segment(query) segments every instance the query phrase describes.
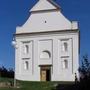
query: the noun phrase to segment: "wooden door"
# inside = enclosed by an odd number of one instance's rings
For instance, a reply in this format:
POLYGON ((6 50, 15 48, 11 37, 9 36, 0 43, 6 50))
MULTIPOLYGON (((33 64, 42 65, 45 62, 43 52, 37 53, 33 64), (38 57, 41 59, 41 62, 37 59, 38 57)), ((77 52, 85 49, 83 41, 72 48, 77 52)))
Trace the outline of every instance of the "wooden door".
POLYGON ((40 75, 41 82, 42 81, 50 81, 51 79, 51 67, 49 66, 41 66, 40 75))
POLYGON ((41 69, 41 81, 46 81, 46 70, 41 69))

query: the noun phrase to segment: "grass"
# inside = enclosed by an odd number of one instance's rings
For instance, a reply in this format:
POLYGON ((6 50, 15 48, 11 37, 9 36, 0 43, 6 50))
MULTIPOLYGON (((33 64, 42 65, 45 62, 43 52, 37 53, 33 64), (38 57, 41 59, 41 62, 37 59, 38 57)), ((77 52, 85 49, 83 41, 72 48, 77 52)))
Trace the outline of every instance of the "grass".
MULTIPOLYGON (((12 88, 14 87, 10 88, 0 88, 0 90, 50 90, 54 89, 56 84, 66 85, 69 84, 73 84, 70 82, 37 82, 23 81, 16 81, 19 83, 20 87, 21 88, 12 88)), ((1 79, 1 81, 6 82, 6 81, 10 81, 10 79, 13 83, 13 79, 3 78, 5 79, 1 79)))
POLYGON ((13 83, 13 79, 11 78, 0 78, 0 82, 11 82, 12 81, 13 83))

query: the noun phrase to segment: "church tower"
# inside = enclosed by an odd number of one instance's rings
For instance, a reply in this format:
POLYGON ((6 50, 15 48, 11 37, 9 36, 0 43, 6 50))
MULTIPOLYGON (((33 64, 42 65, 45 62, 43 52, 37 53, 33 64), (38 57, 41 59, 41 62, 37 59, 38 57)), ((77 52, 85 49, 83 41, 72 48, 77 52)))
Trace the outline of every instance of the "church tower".
POLYGON ((16 29, 15 39, 16 43, 15 56, 15 78, 19 80, 36 81, 74 81, 75 79, 75 72, 78 78, 79 59, 79 30, 77 21, 70 21, 63 15, 61 11, 61 7, 58 5, 52 0, 38 0, 38 1, 32 9, 30 10, 31 14, 27 21, 26 21, 24 25, 20 26, 19 25, 16 29))

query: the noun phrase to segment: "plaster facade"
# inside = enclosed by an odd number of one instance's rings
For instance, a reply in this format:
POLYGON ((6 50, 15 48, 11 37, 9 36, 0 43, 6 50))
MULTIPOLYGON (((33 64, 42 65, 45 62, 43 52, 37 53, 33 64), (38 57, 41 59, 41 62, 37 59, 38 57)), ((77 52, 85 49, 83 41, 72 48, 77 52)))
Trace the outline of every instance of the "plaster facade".
POLYGON ((50 0, 39 0, 35 6, 31 9, 31 14, 29 18, 24 25, 20 27, 20 26, 16 28, 15 40, 16 40, 17 47, 15 50, 15 78, 19 80, 34 81, 74 81, 75 79, 75 72, 78 78, 79 76, 78 72, 79 64, 79 33, 78 24, 76 21, 72 21, 72 22, 65 18, 61 12, 61 9, 54 1, 50 0))

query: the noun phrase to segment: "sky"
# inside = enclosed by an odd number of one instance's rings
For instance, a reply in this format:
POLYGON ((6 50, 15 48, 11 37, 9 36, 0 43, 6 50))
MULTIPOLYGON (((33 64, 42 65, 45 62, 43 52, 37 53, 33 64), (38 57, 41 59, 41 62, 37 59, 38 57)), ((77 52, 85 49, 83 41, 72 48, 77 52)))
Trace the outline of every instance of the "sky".
MULTIPOLYGON (((17 25, 18 26, 22 26, 27 20, 30 15, 30 12, 29 11, 38 0, 0 0, 0 66, 5 66, 7 68, 14 68, 14 49, 12 45, 11 44, 13 36, 14 32, 15 33, 17 25)), ((67 17, 70 21, 74 20, 79 22, 80 36, 80 60, 83 55, 88 54, 89 58, 90 56, 90 39, 89 41, 90 37, 90 0, 55 0, 55 2, 57 2, 58 6, 59 4, 62 9, 62 12, 66 18, 67 17)))

